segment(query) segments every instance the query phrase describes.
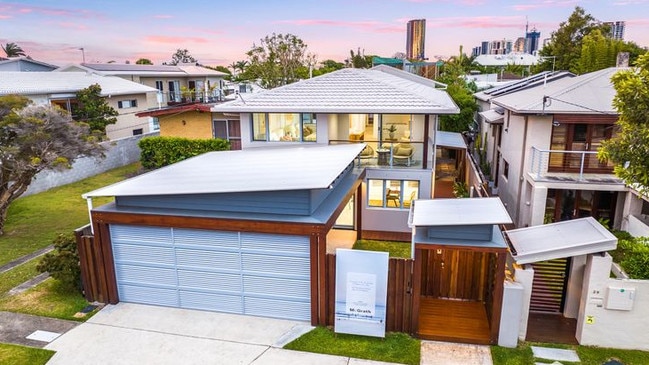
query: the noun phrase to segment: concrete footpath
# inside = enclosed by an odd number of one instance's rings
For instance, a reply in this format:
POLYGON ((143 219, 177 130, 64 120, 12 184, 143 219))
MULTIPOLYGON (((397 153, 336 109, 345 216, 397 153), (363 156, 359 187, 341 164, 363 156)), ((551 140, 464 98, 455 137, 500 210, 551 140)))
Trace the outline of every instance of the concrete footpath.
POLYGON ((0 311, 0 342, 42 348, 55 338, 79 325, 79 322, 30 315, 24 314, 0 311))

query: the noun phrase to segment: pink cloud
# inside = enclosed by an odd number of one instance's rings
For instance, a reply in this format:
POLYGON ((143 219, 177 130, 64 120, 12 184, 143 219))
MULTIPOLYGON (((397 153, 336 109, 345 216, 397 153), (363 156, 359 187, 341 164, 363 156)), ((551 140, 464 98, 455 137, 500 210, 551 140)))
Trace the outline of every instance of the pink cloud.
POLYGON ((145 41, 152 43, 178 44, 177 45, 188 43, 210 43, 207 39, 199 37, 185 37, 163 36, 145 36, 145 41))
POLYGON ((478 28, 482 29, 487 28, 521 28, 524 24, 524 18, 517 16, 482 16, 478 17, 451 17, 428 19, 427 22, 427 28, 478 28))
POLYGON ((61 27, 71 29, 86 30, 89 28, 85 25, 71 22, 61 22, 57 24, 61 27))
POLYGON ((615 6, 638 5, 644 4, 648 2, 648 0, 626 0, 624 1, 616 1, 612 4, 615 6))
POLYGON ((645 26, 649 25, 649 19, 630 19, 632 20, 627 20, 625 21, 627 25, 636 25, 645 26))
POLYGON ((8 19, 12 18, 12 16, 6 15, 0 15, 0 19, 8 19))
POLYGON ((534 9, 552 7, 563 7, 574 6, 579 4, 579 0, 544 0, 533 3, 527 4, 522 4, 512 5, 511 8, 516 11, 526 11, 534 9))
POLYGON ((81 16, 86 17, 94 17, 98 18, 102 16, 98 13, 83 9, 76 9, 72 10, 68 9, 39 6, 25 6, 24 4, 10 3, 5 3, 1 10, 5 13, 14 14, 32 14, 32 13, 52 16, 73 17, 77 17, 81 16))
POLYGON ((403 32, 403 25, 396 26, 396 25, 387 24, 375 21, 342 21, 326 19, 298 19, 294 20, 283 20, 274 22, 274 24, 288 24, 304 26, 326 26, 341 27, 357 29, 364 31, 382 33, 388 33, 403 32))

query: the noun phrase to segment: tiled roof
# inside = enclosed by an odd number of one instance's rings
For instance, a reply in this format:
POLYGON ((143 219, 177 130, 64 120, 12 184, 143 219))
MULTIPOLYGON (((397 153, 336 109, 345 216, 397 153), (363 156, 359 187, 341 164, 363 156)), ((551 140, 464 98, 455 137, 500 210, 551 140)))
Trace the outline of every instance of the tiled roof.
POLYGON ((625 68, 618 68, 614 67, 570 78, 564 78, 545 85, 541 84, 535 87, 511 93, 490 100, 495 104, 518 113, 577 114, 618 114, 612 104, 615 92, 610 80, 613 74, 625 68))
POLYGON ((40 94, 65 93, 74 93, 93 84, 99 84, 102 89, 102 95, 115 95, 134 94, 152 92, 158 91, 153 88, 117 77, 106 76, 102 76, 80 72, 2 72, 0 86, 0 95, 13 94, 29 95, 40 94))
POLYGON ((359 69, 347 68, 256 94, 216 106, 211 110, 217 112, 282 112, 345 113, 402 113, 425 114, 456 114, 460 111, 446 91, 435 88, 440 85, 431 80, 386 66, 378 66, 372 69, 359 69))

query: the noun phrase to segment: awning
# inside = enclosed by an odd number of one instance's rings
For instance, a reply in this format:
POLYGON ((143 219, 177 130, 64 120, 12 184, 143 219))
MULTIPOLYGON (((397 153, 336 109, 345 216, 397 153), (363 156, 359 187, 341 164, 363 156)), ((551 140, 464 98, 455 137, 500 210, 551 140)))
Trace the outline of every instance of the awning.
POLYGON ((504 115, 500 113, 493 109, 488 110, 483 112, 479 112, 479 116, 480 115, 484 118, 487 123, 496 124, 503 124, 504 120, 504 115))
POLYGON ((462 134, 454 132, 436 131, 436 143, 437 147, 443 147, 455 149, 467 149, 465 141, 462 134))
POLYGON ((618 239, 592 217, 578 219, 506 231, 504 233, 509 240, 513 258, 518 264, 524 264, 561 258, 577 256, 616 249, 618 239))

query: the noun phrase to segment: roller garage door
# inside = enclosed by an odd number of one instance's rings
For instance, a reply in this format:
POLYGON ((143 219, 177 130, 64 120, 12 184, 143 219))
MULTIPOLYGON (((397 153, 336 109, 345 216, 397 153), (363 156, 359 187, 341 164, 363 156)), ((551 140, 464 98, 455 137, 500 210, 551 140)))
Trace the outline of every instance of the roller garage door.
POLYGON ((119 301, 262 316, 310 321, 310 245, 308 236, 277 235, 220 231, 119 225, 111 225, 110 229, 118 291, 119 301))

